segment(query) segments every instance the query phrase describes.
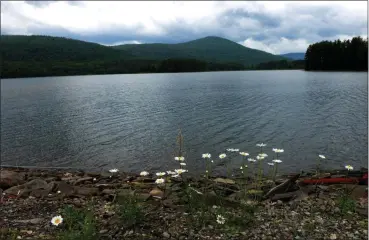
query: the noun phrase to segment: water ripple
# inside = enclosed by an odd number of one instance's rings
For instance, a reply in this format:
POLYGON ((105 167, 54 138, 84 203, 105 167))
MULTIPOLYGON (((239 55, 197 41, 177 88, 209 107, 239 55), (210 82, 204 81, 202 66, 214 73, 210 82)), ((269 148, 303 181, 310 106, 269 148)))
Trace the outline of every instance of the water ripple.
MULTIPOLYGON (((157 74, 59 77, 1 80, 1 159, 4 164, 18 163, 22 165, 84 167, 102 169, 117 167, 127 171, 149 170, 154 171, 177 167, 176 162, 172 160, 176 135, 180 126, 183 132, 189 169, 194 172, 202 171, 204 167, 202 153, 211 152, 215 158, 216 172, 222 172, 222 165, 230 159, 218 160, 217 155, 230 147, 246 150, 253 156, 258 153, 255 143, 268 142, 268 148, 264 150, 272 157, 271 147, 281 147, 285 149, 283 156, 283 171, 297 171, 314 166, 317 154, 325 154, 329 160, 326 167, 340 167, 348 162, 356 167, 367 166, 368 148, 368 98, 367 73, 324 73, 297 71, 257 71, 253 72, 229 72, 174 74, 157 74)), ((233 159, 233 166, 238 169, 239 159, 233 159)))

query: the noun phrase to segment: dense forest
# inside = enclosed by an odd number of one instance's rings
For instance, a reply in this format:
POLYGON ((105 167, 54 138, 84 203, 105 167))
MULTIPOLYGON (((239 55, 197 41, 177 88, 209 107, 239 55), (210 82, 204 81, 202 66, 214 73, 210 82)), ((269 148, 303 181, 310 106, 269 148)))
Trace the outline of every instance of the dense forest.
POLYGON ((289 70, 296 69, 304 69, 305 64, 304 60, 295 60, 291 61, 287 60, 283 60, 279 61, 272 61, 264 63, 261 63, 255 66, 253 66, 247 69, 260 70, 286 70, 291 69, 289 70))
POLYGON ((358 37, 342 42, 338 40, 333 42, 325 41, 310 45, 305 55, 305 60, 290 60, 257 50, 249 49, 225 39, 209 37, 181 44, 144 44, 139 51, 138 46, 126 45, 114 47, 108 47, 93 43, 58 37, 38 36, 1 36, 0 40, 1 66, 1 78, 36 77, 49 76, 83 75, 106 74, 142 73, 187 72, 220 71, 255 70, 266 70, 299 69, 325 71, 344 70, 367 71, 368 67, 367 55, 368 51, 367 40, 358 37), (254 61, 248 61, 248 66, 244 60, 248 57, 254 61), (162 47, 171 48, 164 51, 162 47), (194 54, 201 57, 190 57, 194 54), (187 51, 188 55, 182 54, 187 51), (215 49, 219 47, 219 52, 215 49))
POLYGON ((351 40, 347 40, 343 41, 337 40, 332 42, 330 41, 324 41, 317 43, 313 44, 309 46, 305 55, 305 70, 310 71, 368 71, 368 39, 365 40, 360 37, 355 37, 351 40))

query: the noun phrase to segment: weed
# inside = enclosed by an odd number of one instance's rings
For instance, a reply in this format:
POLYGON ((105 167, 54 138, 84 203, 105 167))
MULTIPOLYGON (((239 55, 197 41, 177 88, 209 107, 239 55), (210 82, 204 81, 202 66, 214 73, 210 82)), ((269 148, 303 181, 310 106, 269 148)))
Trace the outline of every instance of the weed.
POLYGON ((118 203, 117 210, 118 215, 121 221, 124 225, 124 227, 131 228, 133 228, 142 223, 144 219, 144 215, 143 208, 139 202, 137 198, 137 197, 129 195, 124 198, 121 198, 118 203))
POLYGON ((91 210, 93 204, 89 204, 86 208, 82 209, 76 209, 69 205, 66 206, 62 211, 62 215, 64 219, 63 221, 66 229, 59 234, 58 239, 63 240, 94 240, 99 238, 97 233, 96 226, 96 222, 93 214, 91 210))
POLYGON ((344 194, 338 198, 338 205, 340 209, 342 214, 345 214, 349 212, 354 212, 355 210, 356 205, 355 200, 350 197, 349 195, 345 194, 344 194))

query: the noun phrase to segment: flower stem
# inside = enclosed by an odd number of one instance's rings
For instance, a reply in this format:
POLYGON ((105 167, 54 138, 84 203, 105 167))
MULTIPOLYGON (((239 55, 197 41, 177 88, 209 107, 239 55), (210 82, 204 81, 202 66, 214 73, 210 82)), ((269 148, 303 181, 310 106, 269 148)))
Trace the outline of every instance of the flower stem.
POLYGON ((258 173, 258 186, 261 187, 261 183, 262 173, 262 159, 259 160, 258 173))
POLYGON ((277 174, 278 168, 278 163, 275 164, 275 165, 273 177, 273 180, 274 182, 277 174))

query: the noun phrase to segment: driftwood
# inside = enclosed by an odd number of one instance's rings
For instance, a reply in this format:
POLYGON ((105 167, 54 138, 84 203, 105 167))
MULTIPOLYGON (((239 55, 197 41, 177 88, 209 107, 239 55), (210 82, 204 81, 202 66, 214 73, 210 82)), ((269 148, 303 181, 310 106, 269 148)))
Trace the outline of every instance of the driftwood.
POLYGON ((280 193, 286 193, 291 186, 295 184, 296 180, 300 177, 300 174, 298 174, 294 176, 287 180, 275 187, 270 190, 264 197, 267 198, 275 194, 280 193))
POLYGON ((273 196, 271 198, 272 201, 282 200, 286 200, 297 197, 299 194, 300 190, 295 191, 291 192, 290 192, 278 194, 276 194, 273 196))

